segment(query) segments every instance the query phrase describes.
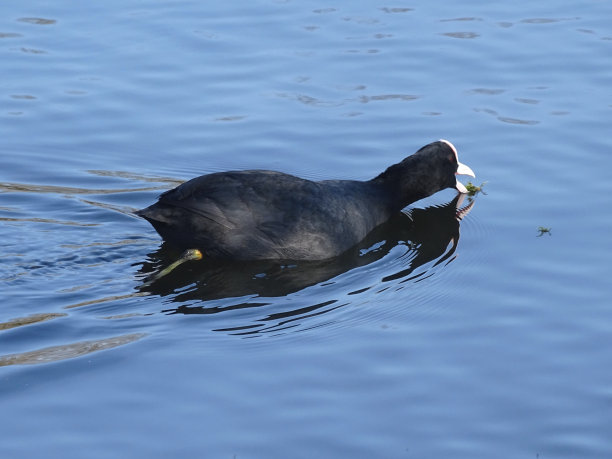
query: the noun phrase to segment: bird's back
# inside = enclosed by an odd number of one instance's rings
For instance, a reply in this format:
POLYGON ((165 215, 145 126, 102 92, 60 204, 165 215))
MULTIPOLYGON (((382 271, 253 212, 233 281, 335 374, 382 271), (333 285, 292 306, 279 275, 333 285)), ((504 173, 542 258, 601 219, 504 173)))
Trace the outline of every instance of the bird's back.
POLYGON ((347 181, 329 181, 315 182, 279 172, 265 171, 237 171, 210 174, 195 178, 161 195, 157 203, 138 212, 142 216, 150 221, 163 238, 183 248, 198 248, 210 256, 235 259, 323 259, 338 255, 360 241, 368 232, 387 218, 376 204, 378 191, 369 182, 347 181))

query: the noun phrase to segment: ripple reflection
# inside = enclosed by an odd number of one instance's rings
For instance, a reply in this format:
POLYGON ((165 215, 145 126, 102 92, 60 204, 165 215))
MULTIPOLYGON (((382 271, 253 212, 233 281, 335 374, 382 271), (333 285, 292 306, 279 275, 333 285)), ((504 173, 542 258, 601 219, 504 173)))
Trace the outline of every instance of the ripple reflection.
POLYGON ((96 340, 88 341, 84 341, 49 347, 21 353, 5 355, 0 356, 0 366, 41 364, 59 361, 77 357, 95 352, 120 346, 136 341, 146 336, 146 334, 140 333, 133 333, 96 340))
MULTIPOLYGON (((473 208, 475 201, 471 200, 462 208, 464 196, 460 195, 445 205, 411 209, 399 214, 374 230, 359 244, 340 256, 329 260, 304 262, 259 261, 235 263, 214 261, 192 262, 150 285, 141 285, 140 292, 166 297, 177 306, 161 311, 167 314, 194 314, 223 316, 223 325, 216 320, 211 322, 211 329, 238 335, 254 335, 291 330, 300 331, 334 321, 328 313, 363 300, 365 295, 377 295, 392 287, 397 290, 402 284, 424 280, 454 260, 458 245, 460 221, 473 208)), ((178 253, 164 244, 141 265, 140 274, 145 275, 167 265, 177 257, 178 253)))

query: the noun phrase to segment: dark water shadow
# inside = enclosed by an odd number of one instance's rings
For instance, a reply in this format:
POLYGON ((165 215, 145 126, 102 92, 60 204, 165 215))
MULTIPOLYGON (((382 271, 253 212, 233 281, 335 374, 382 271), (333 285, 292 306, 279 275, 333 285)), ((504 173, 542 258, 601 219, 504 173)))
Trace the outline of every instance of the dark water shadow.
MULTIPOLYGON (((242 323, 216 330, 241 334, 259 334, 265 331, 278 331, 294 327, 303 327, 305 318, 321 315, 351 303, 354 296, 375 289, 379 292, 387 284, 398 284, 423 279, 433 274, 432 269, 453 260, 458 245, 460 221, 474 206, 473 199, 464 205, 464 195, 458 195, 455 199, 441 206, 409 209, 376 228, 359 244, 342 255, 329 260, 304 262, 286 261, 222 262, 210 260, 189 263, 150 285, 142 284, 140 292, 158 295, 178 304, 161 312, 169 314, 217 314, 234 310, 258 310, 256 317, 240 315, 242 323), (341 291, 335 290, 329 295, 303 295, 307 301, 278 301, 314 286, 325 287, 340 283, 343 275, 358 272, 386 257, 390 259, 383 268, 375 271, 378 277, 355 281, 355 275, 344 282, 341 291), (403 247, 399 256, 390 253, 399 246, 403 247)), ((179 252, 164 244, 149 256, 149 260, 143 263, 140 270, 141 274, 148 274, 168 265, 179 256, 179 252)))

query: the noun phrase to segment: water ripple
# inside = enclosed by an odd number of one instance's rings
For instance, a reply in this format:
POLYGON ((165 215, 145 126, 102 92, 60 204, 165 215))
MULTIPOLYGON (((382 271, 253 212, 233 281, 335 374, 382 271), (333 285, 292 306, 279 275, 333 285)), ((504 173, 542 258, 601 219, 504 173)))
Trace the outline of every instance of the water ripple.
POLYGON ((25 18, 20 18, 16 21, 20 22, 37 25, 49 25, 56 24, 57 20, 53 19, 49 19, 36 17, 23 17, 25 18))
POLYGON ((32 314, 28 316, 13 319, 0 323, 0 331, 33 324, 47 321, 61 317, 67 316, 67 314, 61 313, 40 313, 36 314, 32 314))
POLYGON ((95 340, 77 342, 49 347, 26 352, 19 353, 0 356, 0 366, 42 364, 69 359, 124 345, 141 339, 148 335, 141 333, 128 334, 95 340))

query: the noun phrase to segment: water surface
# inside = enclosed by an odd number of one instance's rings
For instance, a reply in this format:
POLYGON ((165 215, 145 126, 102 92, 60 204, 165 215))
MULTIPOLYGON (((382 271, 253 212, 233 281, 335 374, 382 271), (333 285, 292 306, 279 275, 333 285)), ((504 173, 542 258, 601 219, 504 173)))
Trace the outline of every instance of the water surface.
POLYGON ((609 306, 612 242, 610 159, 612 8, 606 1, 485 4, 478 2, 370 4, 270 1, 213 4, 203 3, 107 2, 97 5, 31 1, 0 6, 0 82, 0 403, 3 415, 0 446, 1 457, 106 457, 122 455, 149 457, 511 457, 598 458, 612 456, 612 369, 612 313, 609 306), (159 193, 199 174, 231 169, 270 168, 312 179, 368 179, 427 143, 440 138, 451 139, 485 191, 458 204, 451 189, 416 204, 339 259, 324 263, 188 264, 158 284, 145 286, 145 276, 177 256, 134 211, 153 202, 159 193))

